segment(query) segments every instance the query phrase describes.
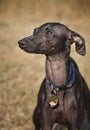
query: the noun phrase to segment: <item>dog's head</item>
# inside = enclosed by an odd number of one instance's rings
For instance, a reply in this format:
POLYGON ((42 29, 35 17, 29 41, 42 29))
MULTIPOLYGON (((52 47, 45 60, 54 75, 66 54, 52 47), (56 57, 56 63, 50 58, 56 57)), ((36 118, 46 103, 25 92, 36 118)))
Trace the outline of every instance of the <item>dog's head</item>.
POLYGON ((36 53, 41 54, 50 55, 60 52, 67 52, 68 55, 70 52, 70 48, 73 42, 74 43, 75 43, 76 52, 80 54, 81 55, 85 55, 86 51, 85 46, 85 42, 84 38, 77 33, 69 29, 69 28, 62 24, 58 23, 46 23, 35 29, 34 30, 33 35, 25 38, 19 41, 18 43, 20 47, 20 48, 29 53, 36 53))

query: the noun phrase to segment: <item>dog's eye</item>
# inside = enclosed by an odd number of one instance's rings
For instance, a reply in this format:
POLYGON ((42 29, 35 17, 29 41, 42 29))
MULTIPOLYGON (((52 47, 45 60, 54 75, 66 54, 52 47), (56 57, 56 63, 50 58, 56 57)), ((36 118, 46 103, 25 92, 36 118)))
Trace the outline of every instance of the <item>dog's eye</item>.
POLYGON ((51 36, 52 34, 52 32, 48 30, 46 33, 47 36, 51 36))

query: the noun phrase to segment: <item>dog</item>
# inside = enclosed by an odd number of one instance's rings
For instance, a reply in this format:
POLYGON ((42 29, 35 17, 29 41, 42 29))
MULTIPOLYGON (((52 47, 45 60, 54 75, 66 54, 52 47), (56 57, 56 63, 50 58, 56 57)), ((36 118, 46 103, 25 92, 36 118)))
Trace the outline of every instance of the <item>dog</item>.
POLYGON ((38 94, 38 98, 36 107, 34 111, 33 117, 33 121, 35 126, 35 130, 41 130, 39 129, 46 130, 51 130, 54 124, 57 123, 67 127, 68 130, 80 130, 81 125, 83 120, 85 116, 86 113, 89 121, 90 121, 90 93, 87 85, 85 81, 80 72, 76 63, 70 55, 71 47, 72 44, 75 43, 75 48, 77 53, 83 56, 86 54, 86 50, 85 41, 83 37, 79 34, 77 32, 73 31, 66 26, 62 24, 58 23, 52 23, 54 22, 51 23, 46 23, 37 28, 35 28, 32 36, 27 37, 23 39, 18 42, 20 48, 29 53, 42 54, 46 55, 46 62, 45 66, 46 74, 45 78, 42 83, 38 94))

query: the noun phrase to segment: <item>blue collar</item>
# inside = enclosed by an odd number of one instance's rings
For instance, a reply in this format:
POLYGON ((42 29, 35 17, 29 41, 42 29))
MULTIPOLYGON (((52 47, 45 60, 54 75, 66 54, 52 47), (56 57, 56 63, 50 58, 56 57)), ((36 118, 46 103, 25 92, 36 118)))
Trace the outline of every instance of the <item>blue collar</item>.
POLYGON ((60 86, 55 85, 51 80, 46 77, 47 82, 51 88, 57 91, 60 91, 68 89, 72 87, 75 81, 75 68, 73 62, 70 60, 68 64, 69 64, 69 75, 66 81, 66 83, 60 86))

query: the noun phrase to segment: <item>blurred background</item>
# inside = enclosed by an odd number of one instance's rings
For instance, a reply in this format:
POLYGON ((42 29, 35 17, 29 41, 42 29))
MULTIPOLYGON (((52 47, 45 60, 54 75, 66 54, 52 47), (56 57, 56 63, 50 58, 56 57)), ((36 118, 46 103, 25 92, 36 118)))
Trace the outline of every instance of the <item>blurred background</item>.
POLYGON ((18 40, 22 39, 24 37, 31 35, 33 31, 33 29, 37 27, 46 22, 58 22, 62 23, 66 25, 73 30, 81 34, 85 39, 86 43, 87 53, 85 57, 78 55, 75 51, 74 45, 72 45, 72 50, 71 54, 72 56, 76 61, 79 67, 82 74, 86 80, 89 87, 90 87, 90 78, 89 80, 90 74, 90 42, 89 44, 90 38, 90 0, 36 0, 0 0, 0 130, 29 130, 34 129, 34 127, 32 121, 32 116, 33 112, 37 99, 37 95, 40 84, 45 75, 44 67, 45 65, 45 56, 41 55, 28 54, 20 49, 17 44, 18 40))

